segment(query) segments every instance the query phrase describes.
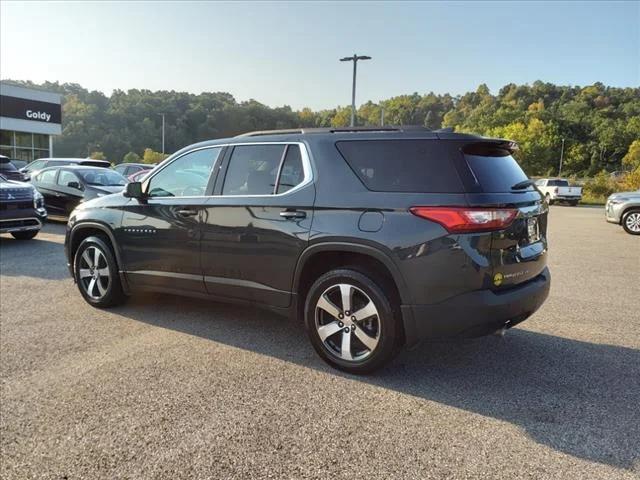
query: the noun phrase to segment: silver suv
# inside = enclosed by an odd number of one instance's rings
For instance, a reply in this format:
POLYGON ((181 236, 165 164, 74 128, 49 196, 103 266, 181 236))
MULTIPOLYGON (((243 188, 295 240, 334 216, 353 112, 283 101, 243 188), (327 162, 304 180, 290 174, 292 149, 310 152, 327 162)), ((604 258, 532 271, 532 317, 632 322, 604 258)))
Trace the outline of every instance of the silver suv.
POLYGON ((627 233, 634 235, 640 235, 640 190, 630 192, 623 192, 615 193, 609 196, 606 203, 605 209, 606 221, 621 225, 627 233))

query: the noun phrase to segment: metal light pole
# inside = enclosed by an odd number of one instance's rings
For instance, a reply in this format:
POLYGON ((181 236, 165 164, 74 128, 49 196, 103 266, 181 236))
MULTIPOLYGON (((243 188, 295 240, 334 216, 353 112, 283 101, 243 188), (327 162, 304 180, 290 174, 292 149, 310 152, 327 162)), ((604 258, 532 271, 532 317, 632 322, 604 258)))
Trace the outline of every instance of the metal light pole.
POLYGON ((565 140, 566 139, 562 138, 561 156, 560 158, 559 167, 559 171, 558 176, 560 176, 563 162, 563 154, 564 150, 565 140))
POLYGON ((162 118, 162 153, 164 156, 165 152, 165 113, 159 113, 159 114, 162 118))
POLYGON ((344 57, 339 60, 343 62, 348 61, 353 61, 353 71, 352 94, 352 100, 351 123, 351 127, 355 126, 355 104, 356 86, 357 64, 358 60, 368 60, 372 58, 368 56, 359 56, 355 54, 351 57, 344 57))
POLYGON ((380 120, 381 126, 384 126, 384 112, 384 105, 381 105, 381 115, 380 120))

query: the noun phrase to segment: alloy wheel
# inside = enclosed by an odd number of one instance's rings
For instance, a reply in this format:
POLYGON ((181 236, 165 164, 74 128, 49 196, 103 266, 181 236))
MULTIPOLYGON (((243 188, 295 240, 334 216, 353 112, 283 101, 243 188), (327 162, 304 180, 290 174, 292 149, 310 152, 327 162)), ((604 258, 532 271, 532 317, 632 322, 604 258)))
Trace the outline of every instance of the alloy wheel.
POLYGON ((343 283, 328 287, 318 299, 315 310, 315 324, 317 332, 325 348, 334 356, 342 360, 354 362, 363 360, 370 356, 376 349, 380 340, 381 326, 381 319, 374 303, 364 291, 354 285, 343 283))
POLYGON ((94 299, 101 299, 107 292, 111 278, 107 261, 103 252, 97 246, 90 246, 83 252, 79 263, 78 280, 88 296, 94 299))
POLYGON ((640 213, 635 213, 635 212, 628 215, 625 221, 625 225, 626 225, 628 229, 634 232, 640 232, 640 213))

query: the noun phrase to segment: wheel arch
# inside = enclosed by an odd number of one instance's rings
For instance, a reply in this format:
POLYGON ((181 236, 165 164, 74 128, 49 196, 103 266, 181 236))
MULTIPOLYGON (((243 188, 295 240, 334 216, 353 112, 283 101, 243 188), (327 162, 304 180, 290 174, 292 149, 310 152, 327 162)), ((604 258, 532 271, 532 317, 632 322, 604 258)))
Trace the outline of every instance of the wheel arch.
POLYGON ((318 244, 312 245, 306 248, 299 257, 294 274, 293 285, 293 292, 297 294, 304 293, 304 284, 303 286, 304 275, 310 265, 319 257, 334 255, 356 254, 371 258, 379 264, 393 281, 401 303, 409 303, 410 299, 407 296, 407 289, 403 278, 398 268, 387 254, 372 246, 348 242, 324 242, 318 244))
POLYGON ((73 226, 69 235, 69 262, 73 264, 76 251, 82 241, 93 234, 105 234, 109 240, 112 251, 115 257, 123 290, 127 293, 130 291, 124 270, 124 265, 120 251, 113 232, 108 226, 99 222, 87 221, 83 221, 77 223, 73 226))

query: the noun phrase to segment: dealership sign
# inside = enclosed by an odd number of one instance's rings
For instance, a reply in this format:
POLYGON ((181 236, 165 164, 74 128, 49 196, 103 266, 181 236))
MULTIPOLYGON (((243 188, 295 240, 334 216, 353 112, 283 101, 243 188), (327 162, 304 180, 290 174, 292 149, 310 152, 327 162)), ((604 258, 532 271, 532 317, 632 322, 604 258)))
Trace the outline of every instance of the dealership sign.
POLYGON ((15 97, 10 96, 0 95, 0 116, 5 117, 28 120, 56 124, 61 124, 61 105, 59 104, 15 97))

